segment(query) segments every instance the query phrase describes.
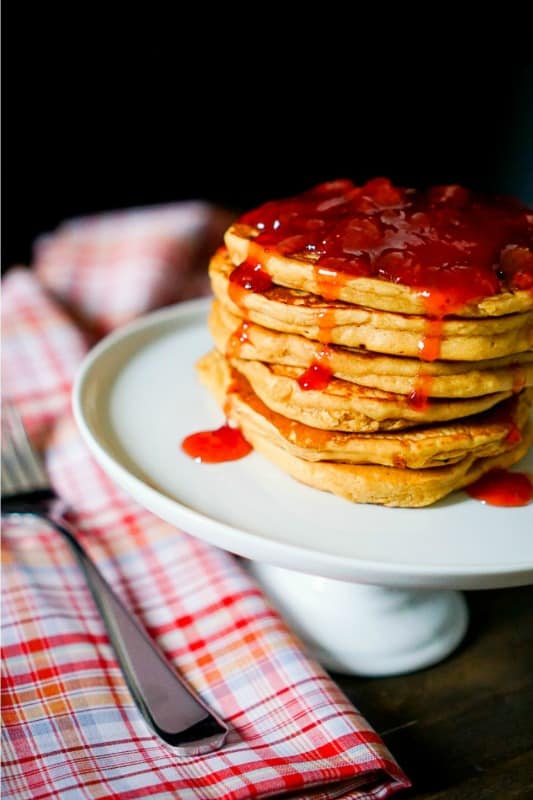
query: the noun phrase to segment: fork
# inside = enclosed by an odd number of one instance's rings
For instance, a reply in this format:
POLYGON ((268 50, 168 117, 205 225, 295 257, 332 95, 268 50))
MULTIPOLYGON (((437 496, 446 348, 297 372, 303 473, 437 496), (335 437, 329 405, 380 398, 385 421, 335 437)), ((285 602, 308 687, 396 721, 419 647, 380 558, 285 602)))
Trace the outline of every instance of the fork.
POLYGON ((100 612, 117 659, 136 705, 151 729, 180 755, 195 755, 218 749, 224 744, 228 731, 227 725, 213 713, 167 661, 158 646, 148 635, 138 620, 125 606, 109 585, 80 543, 66 517, 67 507, 50 486, 42 462, 30 444, 21 419, 14 407, 6 404, 2 409, 2 516, 33 515, 46 521, 61 535, 71 548, 83 572, 95 603, 100 612))

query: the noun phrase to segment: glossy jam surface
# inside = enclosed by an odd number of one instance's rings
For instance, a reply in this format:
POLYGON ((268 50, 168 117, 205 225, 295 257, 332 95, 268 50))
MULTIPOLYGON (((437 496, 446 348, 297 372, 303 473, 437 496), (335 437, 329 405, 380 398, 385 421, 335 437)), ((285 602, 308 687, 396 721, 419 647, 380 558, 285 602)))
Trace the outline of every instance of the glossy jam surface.
POLYGON ((183 441, 181 446, 185 453, 195 460, 207 463, 217 463, 239 459, 251 452, 252 447, 245 439, 240 430, 226 424, 215 430, 211 431, 203 431, 189 435, 183 441))
POLYGON ((335 298, 335 288, 347 277, 370 277, 405 285, 417 290, 424 300, 427 314, 438 318, 455 312, 469 302, 509 290, 533 290, 533 213, 510 198, 485 198, 456 185, 435 187, 425 191, 395 187, 386 178, 376 178, 359 187, 347 179, 322 184, 296 197, 270 202, 242 216, 238 222, 253 228, 258 232, 254 242, 266 250, 270 248, 288 256, 312 261, 323 286, 323 295, 329 300, 335 298))
POLYGON ((332 370, 327 366, 316 361, 300 375, 297 381, 302 390, 324 390, 328 385, 332 377, 332 370))
POLYGON ((273 286, 273 282, 270 276, 264 269, 260 263, 248 259, 233 269, 229 278, 229 294, 231 299, 237 306, 241 306, 243 296, 246 292, 265 293, 273 286))
POLYGON ((466 488, 467 493, 474 498, 495 506, 509 507, 524 506, 533 501, 533 480, 528 474, 511 472, 503 469, 494 469, 466 488))

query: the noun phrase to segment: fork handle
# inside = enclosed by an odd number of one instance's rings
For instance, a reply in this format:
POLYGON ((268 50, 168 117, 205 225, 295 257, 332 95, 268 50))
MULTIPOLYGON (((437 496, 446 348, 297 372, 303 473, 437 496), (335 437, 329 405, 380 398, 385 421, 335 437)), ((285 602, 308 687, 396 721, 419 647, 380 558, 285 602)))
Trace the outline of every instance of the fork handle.
POLYGON ((67 541, 81 566, 95 602, 101 614, 111 642, 131 693, 140 711, 151 728, 167 743, 185 755, 195 755, 221 748, 229 731, 226 724, 213 713, 170 665, 156 644, 148 635, 137 619, 124 605, 107 582, 78 541, 73 529, 65 517, 66 508, 61 501, 55 500, 49 504, 45 512, 38 515, 47 520, 67 541))

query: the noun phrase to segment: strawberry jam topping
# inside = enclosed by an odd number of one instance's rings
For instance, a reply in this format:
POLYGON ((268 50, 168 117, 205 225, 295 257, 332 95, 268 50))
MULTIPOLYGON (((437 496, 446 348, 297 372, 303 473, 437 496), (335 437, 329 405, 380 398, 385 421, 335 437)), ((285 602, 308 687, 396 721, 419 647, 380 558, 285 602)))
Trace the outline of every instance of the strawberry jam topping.
POLYGON ((424 301, 428 316, 439 318, 456 312, 470 302, 505 291, 526 289, 533 291, 533 213, 513 199, 483 197, 459 186, 442 186, 424 190, 394 187, 386 178, 376 178, 359 187, 348 180, 339 180, 322 184, 296 197, 267 203, 241 217, 239 223, 253 227, 257 232, 255 243, 266 249, 273 248, 287 256, 312 261, 327 290, 328 297, 333 298, 335 287, 348 277, 369 277, 405 285, 417 290, 424 301))
POLYGON ((196 461, 207 463, 218 463, 233 460, 237 460, 249 454, 252 449, 251 445, 247 442, 240 430, 226 424, 215 430, 203 431, 189 435, 183 441, 181 446, 184 452, 196 461))
POLYGON ((273 282, 270 276, 265 270, 262 265, 255 260, 246 260, 238 266, 233 269, 229 277, 229 293, 231 300, 241 308, 246 292, 265 293, 273 286, 273 282))
POLYGON ((332 370, 327 366, 316 361, 314 361, 299 377, 297 381, 302 390, 323 390, 328 386, 332 377, 332 370))
POLYGON ((529 504, 533 499, 533 479, 526 473, 517 473, 498 468, 487 473, 466 488, 467 493, 472 497, 490 505, 508 507, 523 506, 529 504))

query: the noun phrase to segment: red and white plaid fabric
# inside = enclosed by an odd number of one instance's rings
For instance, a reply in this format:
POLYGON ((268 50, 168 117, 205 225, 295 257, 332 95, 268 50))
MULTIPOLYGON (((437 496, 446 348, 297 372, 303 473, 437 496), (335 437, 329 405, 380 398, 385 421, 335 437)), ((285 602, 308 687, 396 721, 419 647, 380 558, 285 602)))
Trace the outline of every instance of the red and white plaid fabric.
POLYGON ((67 221, 55 234, 40 237, 35 246, 36 273, 41 281, 72 313, 99 333, 105 333, 149 310, 207 293, 209 287, 206 260, 220 242, 221 234, 231 221, 231 215, 226 211, 214 208, 202 202, 191 202, 174 205, 122 211, 67 221))
POLYGON ((73 319, 89 321, 92 336, 166 301, 187 296, 204 283, 206 264, 190 263, 204 248, 198 237, 210 239, 226 225, 225 217, 199 204, 117 214, 72 222, 38 244, 36 271, 14 269, 3 282, 3 360, 4 396, 19 408, 32 437, 43 446, 52 482, 74 510, 79 536, 107 578, 186 678, 232 727, 228 744, 218 752, 196 757, 179 757, 151 733, 133 703, 80 570, 60 537, 41 523, 6 521, 3 536, 2 692, 3 724, 3 798, 17 800, 137 798, 160 800, 235 800, 288 794, 300 798, 385 798, 410 784, 378 736, 321 668, 309 658, 235 558, 179 531, 135 504, 106 477, 89 455, 71 418, 68 404, 73 375, 91 339, 73 319))

